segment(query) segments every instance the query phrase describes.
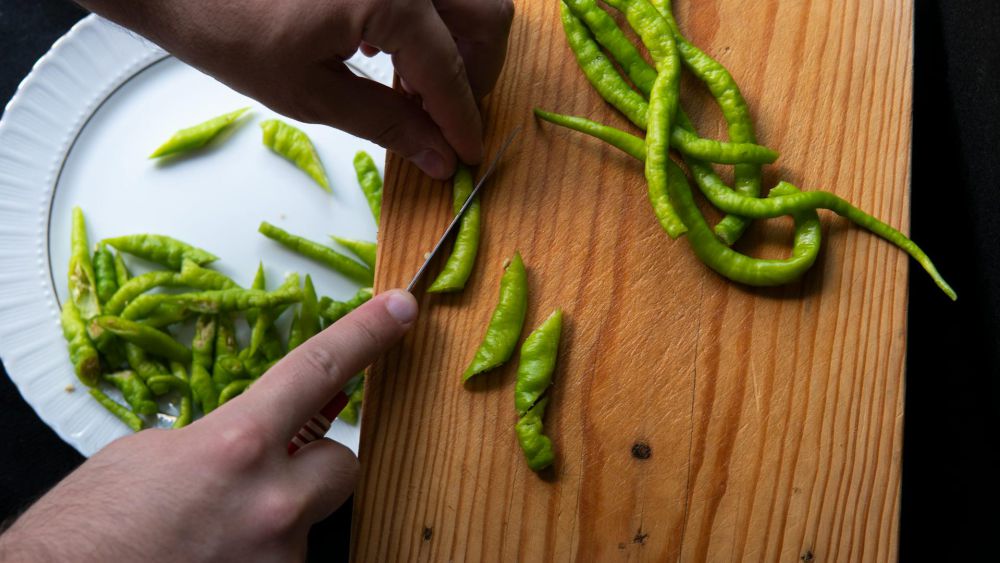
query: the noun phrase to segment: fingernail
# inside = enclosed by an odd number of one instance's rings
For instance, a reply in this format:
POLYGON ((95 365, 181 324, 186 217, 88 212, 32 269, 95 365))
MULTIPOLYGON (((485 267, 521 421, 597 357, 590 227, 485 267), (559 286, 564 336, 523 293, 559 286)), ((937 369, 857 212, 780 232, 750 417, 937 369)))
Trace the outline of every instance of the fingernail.
POLYGON ((419 152, 411 158, 412 162, 427 174, 436 179, 446 179, 448 176, 448 171, 443 157, 432 149, 426 149, 419 152))
POLYGON ((387 311, 396 321, 402 325, 406 325, 410 324, 416 319, 418 311, 417 303, 413 295, 407 292, 400 290, 393 290, 389 292, 385 302, 385 307, 387 311))

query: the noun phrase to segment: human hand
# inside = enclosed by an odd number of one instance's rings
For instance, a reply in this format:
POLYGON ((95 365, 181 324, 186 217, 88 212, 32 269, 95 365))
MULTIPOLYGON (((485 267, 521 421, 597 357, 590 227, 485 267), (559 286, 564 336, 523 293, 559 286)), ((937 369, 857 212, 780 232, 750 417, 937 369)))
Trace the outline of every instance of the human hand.
POLYGON ((476 100, 491 90, 503 64, 513 12, 512 0, 247 0, 224 1, 184 0, 78 0, 82 5, 140 33, 188 63, 280 113, 305 122, 326 124, 371 140, 408 158, 432 177, 443 179, 453 174, 457 158, 468 164, 477 165, 482 157, 482 123, 476 100), (361 46, 368 55, 377 50, 391 54, 395 69, 411 96, 355 75, 342 63, 361 46))
POLYGON ((286 448, 291 438, 349 379, 397 341, 416 320, 417 304, 410 294, 396 290, 379 295, 290 353, 242 394, 190 426, 177 430, 149 429, 116 441, 89 459, 30 508, 0 538, 0 560, 137 561, 167 559, 175 561, 285 561, 304 558, 308 528, 334 511, 352 493, 358 473, 358 460, 347 447, 327 439, 311 442, 290 456, 286 448))

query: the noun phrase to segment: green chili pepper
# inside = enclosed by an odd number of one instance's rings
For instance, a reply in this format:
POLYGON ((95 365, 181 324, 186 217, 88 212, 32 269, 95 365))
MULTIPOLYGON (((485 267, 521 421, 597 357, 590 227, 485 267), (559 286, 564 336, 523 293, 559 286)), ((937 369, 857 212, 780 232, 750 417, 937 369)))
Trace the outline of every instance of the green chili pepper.
POLYGON ((351 378, 345 386, 343 391, 348 397, 348 402, 337 417, 349 424, 354 425, 358 423, 364 392, 364 373, 362 372, 351 378))
POLYGON ((288 345, 289 352, 319 332, 320 324, 317 297, 310 275, 306 275, 302 301, 300 305, 300 309, 293 320, 288 345))
POLYGON ((179 362, 170 362, 170 369, 174 378, 184 382, 184 389, 180 391, 180 402, 178 408, 178 413, 171 428, 180 428, 190 424, 193 418, 193 404, 192 393, 188 384, 189 378, 184 365, 179 362))
POLYGON ((250 377, 254 379, 258 378, 277 362, 277 360, 269 360, 259 355, 248 355, 249 349, 240 350, 239 358, 250 377))
POLYGON ((784 260, 768 260, 751 258, 733 250, 718 239, 706 222, 695 202, 686 178, 677 165, 670 161, 668 165, 669 187, 672 199, 676 202, 678 212, 689 229, 687 239, 695 253, 705 264, 731 280, 755 286, 770 286, 788 283, 800 277, 814 262, 819 249, 821 232, 818 217, 813 209, 798 210, 792 213, 795 224, 794 244, 791 257, 784 260))
POLYGON ((137 298, 125 308, 120 316, 130 320, 140 320, 152 326, 163 326, 157 321, 164 319, 181 320, 192 313, 213 314, 246 310, 252 308, 274 307, 299 302, 302 296, 301 288, 293 288, 271 292, 249 289, 233 288, 235 289, 215 290, 178 294, 146 294, 137 298))
MULTIPOLYGON (((440 273, 426 291, 431 293, 461 291, 465 286, 474 266, 479 246, 481 215, 479 196, 472 202, 461 220, 452 251, 440 273)), ((453 182, 453 212, 458 214, 473 191, 473 178, 469 168, 459 164, 453 182)))
POLYGON ((377 245, 373 242, 344 238, 332 235, 331 237, 339 244, 347 249, 356 256, 370 269, 374 271, 375 267, 377 250, 377 245))
POLYGON ((143 324, 111 315, 102 315, 91 320, 92 334, 99 334, 101 330, 106 330, 152 354, 176 361, 187 362, 191 361, 191 352, 171 336, 161 331, 143 324))
POLYGON ((179 279, 180 283, 186 286, 197 289, 204 290, 234 289, 240 287, 232 279, 220 272, 203 267, 193 261, 185 258, 182 263, 179 279))
POLYGON ((780 183, 772 189, 767 199, 752 198, 735 192, 720 182, 716 183, 708 182, 700 184, 706 196, 722 211, 758 219, 776 217, 786 214, 793 214, 807 210, 828 209, 881 237, 887 240, 906 252, 924 268, 938 287, 953 300, 957 299, 956 293, 939 273, 930 258, 911 240, 896 229, 866 213, 832 193, 820 191, 790 191, 794 186, 785 182, 780 183))
POLYGON ((649 50, 655 63, 657 75, 649 94, 650 98, 646 141, 647 151, 645 170, 650 200, 661 225, 671 238, 679 237, 686 229, 674 210, 667 192, 667 176, 664 163, 669 159, 669 135, 678 105, 680 64, 675 42, 669 26, 654 7, 644 0, 609 0, 609 5, 621 10, 649 50))
POLYGON ((77 307, 72 300, 67 300, 63 305, 61 315, 61 323, 64 336, 67 342, 71 362, 78 379, 87 386, 92 387, 96 384, 101 372, 101 364, 97 350, 91 341, 85 324, 77 307))
POLYGON ((203 413, 207 414, 218 406, 219 392, 214 383, 210 372, 213 362, 213 348, 216 330, 216 318, 211 315, 203 314, 198 317, 195 328, 195 332, 192 344, 192 360, 189 383, 195 403, 200 406, 203 413))
POLYGON ((334 250, 319 243, 291 234, 286 231, 266 222, 262 222, 259 228, 259 232, 297 253, 323 264, 357 282, 369 286, 373 284, 373 272, 363 265, 334 250))
POLYGON ((355 156, 353 162, 359 184, 365 196, 377 226, 379 222, 382 200, 383 181, 374 161, 370 155, 363 151, 359 151, 355 156))
POLYGON ((149 358, 144 350, 132 343, 126 342, 124 347, 127 360, 131 369, 144 381, 156 376, 168 373, 167 368, 157 360, 149 358))
POLYGON ((217 324, 214 357, 212 368, 212 379, 216 387, 220 389, 224 387, 234 379, 242 378, 246 376, 244 368, 238 357, 238 346, 235 331, 234 320, 232 314, 220 314, 217 319, 217 324))
POLYGON ((87 320, 101 313, 101 309, 96 284, 96 276, 91 260, 88 243, 85 219, 82 210, 78 207, 74 207, 72 214, 71 249, 68 270, 68 287, 71 298, 83 320, 87 320))
POLYGON ((326 191, 332 193, 323 164, 311 140, 304 132, 289 124, 276 119, 263 121, 260 125, 263 133, 263 143, 277 154, 288 160, 308 175, 322 188, 326 191))
POLYGON ((220 406, 243 392, 252 384, 254 380, 246 379, 240 379, 232 382, 225 386, 220 393, 219 398, 219 404, 220 406))
MULTIPOLYGON (((578 19, 585 23, 599 43, 605 47, 625 71, 630 80, 646 94, 650 94, 652 84, 658 72, 649 66, 638 51, 621 32, 613 18, 597 5, 596 0, 566 0, 565 5, 569 7, 578 19)), ((578 35, 582 30, 573 25, 573 35, 578 35)), ((564 14, 563 24, 566 29, 566 19, 564 14)), ((654 48, 647 44, 652 54, 654 48)), ((615 2, 607 3, 617 7, 615 2)), ((658 55, 653 54, 654 61, 658 55)), ((572 34, 567 30, 568 37, 572 34)), ((641 34, 640 30, 635 30, 641 34)))
POLYGON ((115 270, 114 258, 110 250, 104 245, 99 245, 94 253, 92 262, 95 274, 97 295, 101 304, 105 304, 117 290, 118 286, 115 270))
MULTIPOLYGON (((675 37, 678 51, 685 64, 697 77, 703 81, 716 100, 728 125, 729 136, 732 141, 756 143, 756 139, 749 108, 735 80, 724 66, 689 42, 682 35, 673 16, 669 0, 653 0, 675 37)), ((760 166, 751 164, 736 165, 734 172, 734 189, 739 193, 756 198, 761 194, 761 173, 760 166)), ((738 216, 728 215, 715 228, 716 233, 728 244, 733 244, 747 228, 749 221, 738 216)))
POLYGON ((108 301, 105 307, 105 312, 114 315, 120 314, 129 303, 140 295, 156 287, 169 286, 182 286, 179 273, 170 271, 152 271, 132 278, 122 285, 108 301))
MULTIPOLYGON (((778 157, 777 153, 763 146, 747 143, 727 143, 699 137, 695 134, 679 126, 674 126, 671 131, 670 145, 686 156, 694 157, 704 161, 725 164, 752 163, 771 163, 778 157)), ((589 135, 608 143, 639 160, 644 160, 646 148, 643 140, 618 129, 580 117, 554 113, 535 108, 534 113, 540 119, 589 135)), ((678 120, 682 114, 678 109, 678 120)))
POLYGON ((191 151, 203 147, 238 120, 242 115, 251 108, 245 107, 232 112, 221 115, 198 124, 178 131, 150 155, 150 159, 191 151))
MULTIPOLYGON (((151 377, 146 382, 149 389, 156 395, 163 395, 169 392, 174 391, 182 393, 190 392, 190 387, 185 379, 181 379, 172 374, 165 374, 151 377)), ((182 368, 184 364, 180 364, 182 368)), ((174 364, 179 362, 172 362, 174 364)))
POLYGON ((475 375, 497 367, 507 361, 513 353, 522 330, 527 307, 527 298, 528 294, 527 275, 520 253, 515 252, 501 279, 498 303, 492 315, 484 337, 472 361, 463 374, 463 380, 467 380, 475 375))
POLYGON ((181 241, 165 235, 147 234, 136 234, 106 239, 102 242, 115 248, 119 251, 127 253, 164 266, 173 270, 180 270, 184 259, 188 259, 200 265, 204 265, 213 262, 218 259, 215 255, 181 241))
POLYGON ((519 444, 525 455, 529 468, 535 471, 539 471, 551 465, 554 460, 554 453, 551 440, 543 434, 543 425, 542 420, 549 398, 545 397, 538 401, 516 424, 515 429, 519 444))
MULTIPOLYGON (((561 17, 566 37, 572 51, 583 73, 603 98, 641 129, 646 129, 648 105, 641 95, 631 89, 594 40, 584 23, 574 14, 566 3, 561 3, 561 17)), ((596 28, 602 30, 604 40, 613 46, 621 46, 618 50, 620 56, 631 58, 633 53, 635 58, 641 61, 641 57, 607 13, 600 9, 594 0, 570 0, 570 4, 584 11, 594 22, 596 28), (609 31, 612 27, 616 32, 612 40, 609 31), (609 25, 605 18, 611 21, 609 25)), ((647 65, 641 70, 651 84, 656 74, 653 68, 647 65)))
POLYGON ((143 422, 139 417, 124 406, 116 402, 96 388, 92 388, 88 391, 94 399, 112 414, 127 425, 131 429, 136 432, 142 430, 143 422))
POLYGON ((136 414, 151 415, 157 413, 157 406, 150 390, 142 379, 129 369, 104 375, 104 379, 120 390, 125 401, 136 414))
POLYGON ((534 112, 536 116, 546 121, 578 131, 594 137, 607 143, 636 159, 644 162, 646 157, 646 148, 644 140, 619 129, 594 122, 584 118, 553 113, 535 108, 534 112))
POLYGON ((324 296, 319 303, 319 315, 331 325, 372 298, 373 294, 372 288, 360 288, 352 298, 345 302, 336 301, 324 296))
MULTIPOLYGON (((265 353, 265 357, 272 359, 285 355, 280 340, 274 327, 274 322, 284 310, 283 306, 273 308, 263 308, 258 311, 252 331, 250 345, 250 354, 254 356, 266 341, 271 350, 271 354, 265 353)), ((299 289, 300 279, 298 273, 293 273, 287 276, 283 284, 275 291, 279 292, 299 289)))
POLYGON ((203 290, 235 289, 239 287, 230 278, 218 272, 201 267, 192 261, 186 259, 182 264, 181 272, 161 271, 155 271, 146 273, 131 279, 121 286, 105 307, 105 311, 109 314, 116 315, 121 313, 127 304, 142 294, 154 288, 166 286, 172 287, 185 286, 203 290))
POLYGON ((562 309, 557 309, 534 331, 526 338, 521 348, 515 388, 515 407, 519 415, 523 417, 539 399, 551 384, 557 356, 562 327, 562 309))
POLYGON ((116 284, 119 288, 126 283, 127 283, 132 276, 121 254, 115 251, 114 256, 114 265, 117 284, 116 284))

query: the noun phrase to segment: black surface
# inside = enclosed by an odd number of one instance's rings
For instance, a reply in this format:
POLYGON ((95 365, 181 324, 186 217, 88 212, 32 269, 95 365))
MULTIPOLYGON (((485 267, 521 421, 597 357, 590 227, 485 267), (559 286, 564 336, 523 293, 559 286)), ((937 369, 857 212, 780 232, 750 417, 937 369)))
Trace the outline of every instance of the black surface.
MULTIPOLYGON (((961 300, 950 304, 915 265, 911 276, 904 431, 900 556, 906 561, 954 561, 996 557, 992 542, 999 527, 996 506, 998 441, 995 433, 998 401, 997 382, 1000 371, 1000 185, 1000 45, 995 30, 1000 21, 1000 2, 993 0, 938 1, 916 0, 913 166, 912 173, 912 233, 958 291, 961 300)), ((24 402, 4 372, 0 379, 0 518, 9 518, 83 461, 78 454, 54 435, 24 402)), ((7 100, 38 58, 84 13, 62 0, 0 0, 0 100, 7 100)), ((350 516, 348 506, 312 531, 311 558, 328 561, 345 558, 350 516)))

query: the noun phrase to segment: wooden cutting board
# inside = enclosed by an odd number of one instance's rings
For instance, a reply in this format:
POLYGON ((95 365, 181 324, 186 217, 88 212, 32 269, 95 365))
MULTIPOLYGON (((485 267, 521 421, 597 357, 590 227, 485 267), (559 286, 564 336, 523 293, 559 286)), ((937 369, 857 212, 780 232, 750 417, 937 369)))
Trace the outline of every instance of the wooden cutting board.
MULTIPOLYGON (((360 561, 600 561, 634 559, 653 561, 779 561, 890 560, 896 558, 908 264, 904 253, 833 215, 823 214, 824 249, 815 267, 798 283, 775 289, 756 289, 727 282, 698 262, 684 239, 671 241, 660 228, 650 208, 641 165, 595 140, 533 120, 533 106, 627 126, 585 81, 564 40, 555 0, 518 2, 505 70, 484 107, 488 156, 516 125, 524 128, 484 191, 482 244, 474 275, 464 292, 453 296, 418 294, 423 316, 401 345, 374 366, 367 385, 361 446, 363 474, 355 499, 353 552, 360 561), (530 272, 530 300, 525 335, 556 307, 564 308, 567 320, 545 429, 558 451, 554 470, 538 475, 528 469, 514 437, 514 361, 463 386, 460 377, 484 331, 496 298, 503 262, 519 249, 530 272)), ((750 103, 761 142, 783 154, 765 173, 765 187, 783 178, 805 189, 830 189, 895 226, 908 230, 912 11, 911 0, 807 1, 677 0, 677 20, 690 39, 730 68, 750 103)), ((376 289, 405 286, 451 217, 451 186, 429 180, 394 155, 387 164, 376 289)), ((790 220, 780 219, 757 225, 737 248, 759 256, 781 257, 789 248, 790 220)), ((681 101, 705 135, 726 135, 718 110, 698 85, 687 79, 681 101)))

